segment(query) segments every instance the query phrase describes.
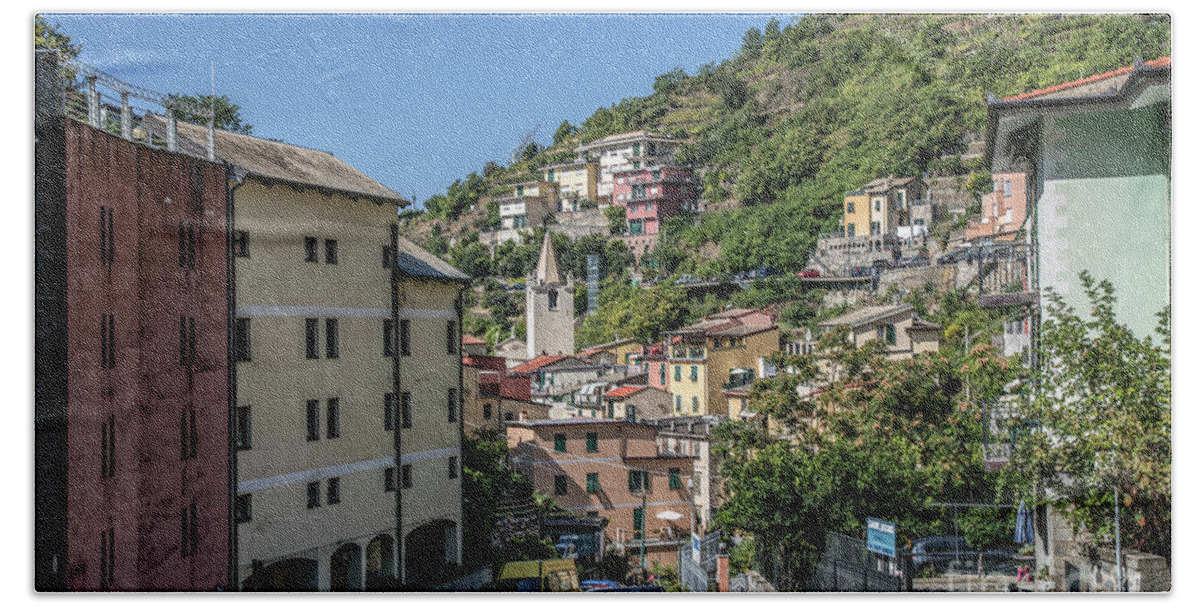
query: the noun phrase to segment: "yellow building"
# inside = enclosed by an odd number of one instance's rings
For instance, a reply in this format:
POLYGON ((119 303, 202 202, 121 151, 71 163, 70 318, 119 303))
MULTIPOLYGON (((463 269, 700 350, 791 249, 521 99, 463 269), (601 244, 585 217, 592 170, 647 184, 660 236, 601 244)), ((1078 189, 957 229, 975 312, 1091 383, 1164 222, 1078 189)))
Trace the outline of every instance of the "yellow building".
POLYGON ((582 200, 598 201, 597 187, 600 171, 598 162, 581 159, 573 162, 549 166, 543 169, 543 177, 545 181, 558 184, 558 195, 561 200, 558 211, 566 212, 571 211, 578 211, 582 200))
POLYGON ((770 315, 761 310, 747 309, 734 309, 709 315, 697 323, 667 334, 668 350, 666 360, 667 385, 674 398, 675 414, 680 415, 729 415, 729 402, 723 390, 747 384, 757 377, 761 377, 764 358, 779 350, 779 331, 770 315))
POLYGON ((602 344, 595 345, 580 351, 576 356, 585 360, 601 359, 612 365, 638 365, 640 358, 645 345, 638 341, 630 338, 625 338, 602 344))
POLYGON ((863 190, 847 192, 844 198, 842 228, 845 237, 866 236, 870 234, 870 196, 863 190))
MULTIPOLYGON (((461 480, 448 473, 458 466, 461 422, 447 421, 448 390, 461 391, 458 353, 434 357, 437 344, 446 353, 446 332, 459 330, 459 273, 399 237, 396 213, 405 200, 328 153, 217 130, 215 153, 232 167, 234 316, 232 323, 235 452, 232 472, 235 485, 233 555, 242 589, 344 590, 387 587, 399 579, 417 582, 404 568, 406 551, 425 563, 460 562, 461 480), (411 350, 424 354, 419 365, 395 357, 399 313, 411 310, 411 350), (407 415, 416 430, 412 438, 389 429, 397 424, 396 393, 412 394, 407 415), (396 266, 399 259, 439 277, 416 277, 396 266), (410 476, 400 479, 400 467, 410 476)), ((179 122, 179 135, 193 145, 206 141, 206 130, 179 122)))

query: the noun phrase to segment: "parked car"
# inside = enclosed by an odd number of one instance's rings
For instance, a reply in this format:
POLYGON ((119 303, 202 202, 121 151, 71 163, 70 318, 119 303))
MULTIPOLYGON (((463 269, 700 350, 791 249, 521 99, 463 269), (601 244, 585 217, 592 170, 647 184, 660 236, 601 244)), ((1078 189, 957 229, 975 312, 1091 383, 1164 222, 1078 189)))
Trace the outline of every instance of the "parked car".
POLYGON ((801 278, 817 278, 820 276, 820 272, 816 269, 812 268, 807 268, 795 274, 801 278))
MULTIPOLYGON (((959 571, 975 572, 978 568, 979 549, 970 547, 963 536, 936 536, 913 540, 912 557, 914 569, 919 570, 929 565, 934 572, 959 571)), ((1015 574, 1016 563, 1023 560, 1014 550, 1003 548, 991 548, 983 550, 983 567, 986 572, 1006 572, 1010 570, 1015 574)))
POLYGON ((850 277, 862 277, 871 276, 874 270, 873 267, 867 266, 859 266, 857 267, 853 267, 850 272, 850 277))
POLYGON ((884 259, 877 259, 872 262, 872 266, 881 270, 894 268, 894 264, 892 260, 884 259))

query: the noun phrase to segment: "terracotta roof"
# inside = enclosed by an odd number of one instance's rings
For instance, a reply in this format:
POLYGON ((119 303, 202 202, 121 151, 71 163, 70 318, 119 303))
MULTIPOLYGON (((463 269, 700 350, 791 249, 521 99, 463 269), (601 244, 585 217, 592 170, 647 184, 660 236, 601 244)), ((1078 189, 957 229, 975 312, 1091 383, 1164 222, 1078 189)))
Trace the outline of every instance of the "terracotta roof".
MULTIPOLYGON (((1076 80, 1004 98, 1003 101, 1016 101, 1040 97, 1046 97, 1059 92, 1074 88, 1124 76, 1132 72, 1135 66, 1129 65, 1107 72, 1076 80)), ((1171 57, 1168 56, 1144 63, 1146 66, 1158 68, 1171 66, 1171 57)), ((1112 83, 1115 88, 1119 88, 1124 79, 1119 82, 1112 83)), ((1087 93, 1097 94, 1104 91, 1096 91, 1088 90, 1087 93)), ((1076 94, 1081 91, 1072 91, 1076 94)))
MULTIPOLYGON (((216 156, 243 169, 251 175, 276 181, 321 188, 388 201, 404 207, 408 202, 391 190, 328 152, 303 147, 217 129, 214 134, 216 156)), ((208 135, 207 128, 177 120, 177 134, 193 148, 206 144, 208 135)), ((147 115, 142 126, 155 133, 165 132, 165 119, 156 115, 147 115)))
POLYGON ((637 393, 650 387, 647 386, 630 385, 620 386, 602 395, 604 397, 610 399, 622 399, 637 393))
POLYGON ((570 357, 567 355, 540 355, 511 369, 509 373, 525 373, 532 372, 562 360, 570 357))
POLYGON ((486 344, 486 341, 469 334, 462 334, 462 343, 465 344, 477 345, 486 344))

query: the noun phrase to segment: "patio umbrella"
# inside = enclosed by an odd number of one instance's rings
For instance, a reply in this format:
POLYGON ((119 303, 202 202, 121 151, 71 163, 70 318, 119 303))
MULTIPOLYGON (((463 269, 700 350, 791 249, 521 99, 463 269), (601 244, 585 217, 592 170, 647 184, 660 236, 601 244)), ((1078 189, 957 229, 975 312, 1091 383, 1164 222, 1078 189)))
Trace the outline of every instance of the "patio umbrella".
POLYGON ((1032 515, 1022 499, 1018 508, 1016 520, 1016 527, 1014 535, 1014 542, 1020 544, 1027 544, 1033 542, 1033 536, 1032 515))

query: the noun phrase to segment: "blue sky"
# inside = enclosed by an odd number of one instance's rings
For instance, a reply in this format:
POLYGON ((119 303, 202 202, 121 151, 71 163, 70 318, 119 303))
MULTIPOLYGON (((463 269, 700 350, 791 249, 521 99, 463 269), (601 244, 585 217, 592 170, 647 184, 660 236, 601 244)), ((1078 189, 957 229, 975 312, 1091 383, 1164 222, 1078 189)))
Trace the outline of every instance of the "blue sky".
POLYGON ((536 140, 546 145, 562 119, 577 124, 596 110, 626 97, 650 94, 654 77, 679 65, 692 75, 698 66, 734 55, 747 28, 764 26, 771 16, 764 14, 508 14, 46 14, 83 47, 81 59, 125 81, 161 92, 206 93, 210 88, 210 61, 215 64, 216 90, 241 106, 243 119, 254 126, 254 134, 331 152, 401 194, 422 201, 491 159, 503 163, 523 134, 541 125, 536 140))

